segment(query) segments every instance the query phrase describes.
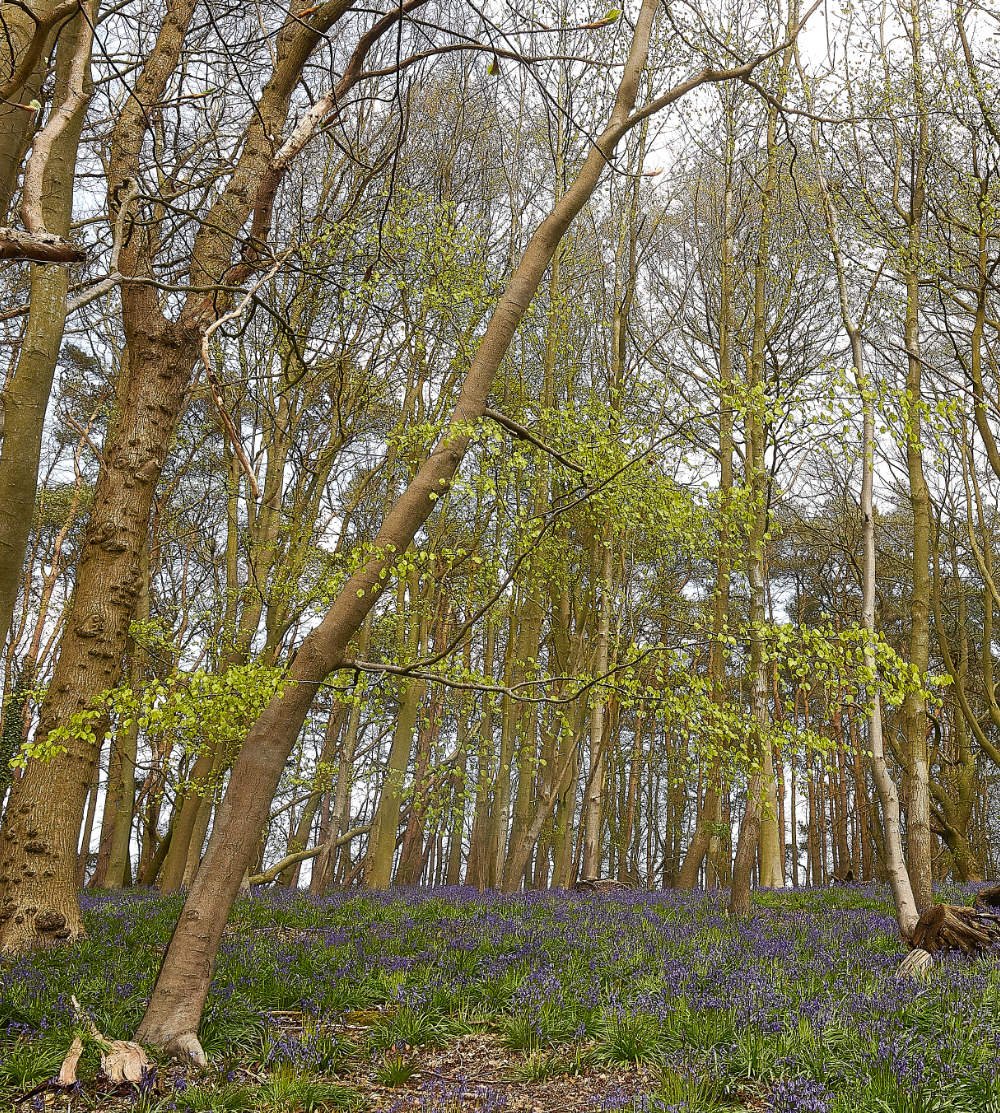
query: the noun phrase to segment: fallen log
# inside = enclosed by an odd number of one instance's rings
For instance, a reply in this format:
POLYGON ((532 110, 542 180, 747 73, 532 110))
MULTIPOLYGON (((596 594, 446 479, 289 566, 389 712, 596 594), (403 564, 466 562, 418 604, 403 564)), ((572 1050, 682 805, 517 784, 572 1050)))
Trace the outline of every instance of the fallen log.
POLYGON ((911 949, 922 949, 933 955, 939 951, 948 949, 961 950, 967 957, 989 947, 1000 938, 1000 923, 995 913, 983 911, 974 907, 960 907, 945 904, 937 905, 923 913, 919 919, 910 942, 911 949))
POLYGON ((634 884, 613 879, 588 878, 579 880, 573 888, 578 892, 602 892, 633 891, 637 888, 634 884))

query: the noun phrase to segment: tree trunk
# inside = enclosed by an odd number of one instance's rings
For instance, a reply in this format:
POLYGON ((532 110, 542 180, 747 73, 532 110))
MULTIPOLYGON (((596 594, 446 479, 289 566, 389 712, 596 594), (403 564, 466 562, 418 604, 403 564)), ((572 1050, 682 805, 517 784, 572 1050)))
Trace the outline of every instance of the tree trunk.
MULTIPOLYGON (((273 67, 250 117, 237 162, 195 235, 190 272, 193 286, 175 323, 164 318, 156 288, 129 283, 120 290, 125 341, 119 387, 117 422, 107 438, 77 575, 72 625, 64 629, 54 675, 41 710, 37 741, 42 745, 55 726, 68 725, 72 713, 88 708, 116 681, 141 580, 139 554, 147 531, 152 498, 199 355, 202 330, 217 318, 229 295, 206 299, 203 286, 221 282, 236 286, 257 268, 256 257, 233 267, 233 252, 250 217, 256 244, 267 241, 276 191, 290 163, 329 112, 318 103, 276 153, 274 138, 284 132, 291 96, 312 53, 325 34, 349 9, 341 0, 327 0, 308 23, 290 12, 277 36, 273 67)), ((13 952, 84 934, 75 889, 76 840, 95 752, 89 738, 69 737, 66 751, 45 765, 31 761, 5 809, 0 860, 0 952, 13 952)), ((181 59, 196 0, 170 0, 155 44, 118 117, 109 146, 108 202, 126 182, 139 178, 140 154, 152 116, 148 107, 159 103, 181 59)), ((367 55, 384 34, 424 0, 409 0, 374 23, 361 37, 341 80, 320 101, 333 105, 361 80, 367 55)), ((141 223, 121 251, 119 269, 126 275, 151 273, 157 247, 153 229, 141 223)))
MULTIPOLYGON (((598 687, 591 692, 593 701, 590 718, 590 753, 591 767, 583 804, 583 847, 581 874, 584 879, 600 878, 603 855, 601 837, 605 774, 603 753, 606 707, 606 701, 602 688, 598 687)), ((598 535, 598 544, 593 567, 600 570, 597 579, 599 615, 593 670, 596 676, 603 676, 608 669, 612 582, 612 544, 609 526, 598 535)))
MULTIPOLYGON (((433 510, 437 498, 446 492, 469 445, 467 425, 482 416, 495 377, 516 330, 566 229, 592 194, 614 148, 627 129, 643 71, 658 0, 643 0, 611 120, 592 148, 574 182, 534 234, 495 311, 465 379, 453 414, 438 444, 388 514, 374 542, 373 554, 343 587, 325 618, 306 638, 290 666, 291 685, 280 700, 272 700, 253 727, 239 755, 203 863, 171 941, 138 1035, 140 1039, 204 1063, 205 1058, 196 1035, 214 960, 228 915, 249 860, 247 836, 261 829, 285 764, 312 701, 316 684, 345 663, 347 647, 374 604, 384 576, 433 510)), ((653 103, 670 102, 714 75, 704 74, 653 103)))
MULTIPOLYGON (((317 775, 322 778, 321 785, 325 779, 324 769, 329 767, 337 750, 341 733, 351 709, 335 702, 329 714, 322 747, 317 762, 317 775)), ((305 804, 294 833, 290 835, 286 849, 286 856, 306 849, 316 813, 324 797, 323 787, 315 787, 315 780, 314 787, 305 804)), ((301 863, 297 863, 278 875, 277 884, 284 887, 297 887, 301 863)), ((319 865, 320 854, 313 861, 314 874, 319 865)), ((334 837, 334 843, 341 832, 338 830, 334 837)), ((326 839, 319 844, 326 846, 326 839)), ((353 764, 353 752, 350 758, 353 764)))
MULTIPOLYGON (((948 849, 957 879, 964 883, 981 880, 981 868, 970 846, 969 829, 975 802, 976 765, 972 752, 966 720, 961 708, 961 701, 957 700, 952 704, 952 735, 954 739, 954 753, 947 762, 941 761, 942 781, 931 781, 930 788, 939 832, 948 849)), ((939 531, 935 531, 935 541, 933 549, 933 584, 932 601, 938 645, 956 689, 964 694, 967 683, 969 654, 968 621, 964 582, 961 577, 956 542, 953 535, 951 546, 953 578, 958 596, 956 632, 958 643, 958 659, 955 663, 943 621, 938 544, 939 531)), ((939 748, 944 746, 940 721, 935 722, 939 748)))
MULTIPOLYGON (((904 338, 907 355, 907 373, 904 406, 907 466, 913 522, 909 660, 923 685, 928 671, 930 634, 930 550, 931 530, 930 497, 923 469, 922 422, 922 361, 919 332, 920 308, 920 276, 915 269, 923 255, 922 231, 926 186, 925 180, 930 139, 921 54, 922 18, 919 0, 910 0, 913 91, 916 104, 917 130, 910 159, 909 210, 905 218, 907 237, 903 278, 906 290, 904 338)), ((933 905, 930 811, 928 727, 925 698, 918 692, 907 693, 902 708, 906 748, 907 853, 908 868, 918 912, 923 912, 933 905)))
MULTIPOLYGON (((3 437, 0 443, 0 646, 6 641, 21 580, 27 542, 33 518, 43 427, 65 323, 69 272, 66 267, 32 264, 29 318, 15 372, 2 393, 3 437)), ((49 152, 44 173, 42 211, 47 230, 63 238, 70 233, 77 149, 86 111, 86 102, 77 106, 49 152)), ((88 16, 79 14, 60 34, 56 57, 56 78, 53 105, 60 106, 68 95, 68 82, 78 46, 88 51, 92 35, 88 21, 93 20, 97 5, 91 2, 88 16)), ((24 145, 24 133, 19 124, 31 115, 0 100, 0 210, 4 209, 16 179, 16 162, 12 179, 4 170, 4 155, 24 145)), ((6 18, 13 16, 15 26, 24 20, 18 8, 5 9, 4 29, 10 33, 6 18)), ((42 73, 34 73, 29 83, 39 83, 42 73)), ((89 61, 85 81, 89 86, 89 61)))
MULTIPOLYGON (((34 113, 22 107, 42 98, 48 60, 56 37, 74 39, 78 29, 65 27, 66 22, 78 14, 78 6, 56 0, 44 0, 29 7, 13 4, 4 12, 4 70, 22 77, 9 80, 6 72, 0 92, 0 225, 6 225, 17 187, 19 174, 34 128, 38 126, 40 113, 34 113)), ((68 235, 68 221, 66 227, 53 229, 61 236, 68 235)), ((61 102, 57 87, 53 100, 54 105, 61 102)))
POLYGON ((440 691, 436 690, 432 693, 426 715, 416 728, 417 743, 410 800, 406 825, 402 838, 399 863, 396 874, 396 883, 400 885, 419 885, 426 858, 424 842, 425 836, 425 823, 430 804, 431 778, 430 766, 431 736, 440 698, 440 691))
MULTIPOLYGON (((863 542, 862 599, 862 624, 867 636, 863 655, 865 668, 877 676, 873 641, 875 637, 876 567, 873 489, 874 430, 874 403, 864 364, 861 334, 855 324, 849 301, 845 266, 840 244, 836 210, 828 193, 820 162, 817 158, 818 178, 827 228, 836 267, 841 315, 850 342, 858 393, 861 399, 863 416, 861 513, 863 542)), ((876 685, 870 693, 869 738, 873 776, 883 815, 885 869, 892 892, 900 932, 906 940, 912 935, 919 915, 903 854, 898 793, 885 759, 880 694, 876 685)), ((818 133, 814 124, 812 136, 814 154, 818 147, 818 133)))
POLYGON ((729 909, 731 915, 747 916, 750 911, 750 890, 760 833, 763 782, 759 771, 750 776, 747 788, 745 812, 740 825, 736 854, 733 866, 732 881, 729 909))
MULTIPOLYGON (((512 857, 532 819, 534 789, 538 755, 537 744, 537 714, 534 705, 510 701, 505 709, 509 717, 511 760, 517 764, 517 785, 510 832, 506 842, 506 854, 503 869, 500 874, 506 887, 512 857)), ((516 645, 509 684, 513 686, 523 683, 527 675, 537 668, 544 613, 538 595, 538 586, 530 583, 522 591, 522 603, 519 609, 516 645)), ((531 577, 530 568, 526 577, 531 577)))
POLYGON ((94 772, 90 788, 78 857, 76 882, 78 888, 83 887, 86 879, 86 869, 90 851, 90 847, 96 811, 96 805, 100 776, 100 759, 94 762, 94 772))
MULTIPOLYGON (((493 727, 492 704, 485 700, 477 749, 477 776, 473 823, 466 872, 465 883, 478 889, 484 889, 490 885, 489 853, 490 843, 490 811, 491 795, 489 786, 492 772, 493 742, 493 727)), ((487 618, 485 623, 484 676, 493 677, 496 636, 496 625, 487 618)))
MULTIPOLYGON (((404 793, 404 785, 420 708, 427 686, 426 682, 403 680, 399 690, 399 709, 376 812, 372 823, 364 885, 370 889, 386 889, 390 883, 404 793)), ((417 601, 419 597, 418 574, 414 571, 409 574, 410 613, 405 615, 405 582, 401 581, 398 594, 398 604, 402 621, 407 622, 406 647, 411 660, 420 655, 427 646, 427 620, 416 619, 417 601)))
MULTIPOLYGON (((731 541, 728 517, 734 476, 733 468, 732 342, 734 334, 734 284, 733 171, 735 132, 731 111, 726 111, 726 178, 723 201, 723 237, 720 282, 719 336, 719 384, 720 418, 719 436, 721 525, 719 530, 715 597, 713 601, 713 626, 710 666, 714 702, 722 714, 725 709, 726 646, 723 639, 728 619, 731 578, 731 541)), ((710 760, 704 797, 700 804, 694 835, 688 848, 678 876, 678 888, 688 891, 695 887, 704 858, 717 856, 719 851, 719 825, 721 821, 721 792, 722 764, 721 755, 710 760)))

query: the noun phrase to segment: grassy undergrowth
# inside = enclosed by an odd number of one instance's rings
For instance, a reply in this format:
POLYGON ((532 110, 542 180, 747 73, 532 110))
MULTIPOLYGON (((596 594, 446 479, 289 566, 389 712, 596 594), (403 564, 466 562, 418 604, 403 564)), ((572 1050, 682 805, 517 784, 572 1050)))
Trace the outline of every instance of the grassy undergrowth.
MULTIPOLYGON (((320 900, 288 892, 258 893, 237 903, 221 950, 200 1036, 214 1067, 201 1079, 162 1063, 147 1086, 112 1094, 101 1088, 97 1047, 88 1047, 81 1061, 79 1092, 60 1098, 60 1108, 110 1108, 119 1102, 144 1110, 312 1110, 363 1107, 368 1100, 352 1082, 364 1064, 382 1086, 403 1086, 419 1074, 421 1048, 443 1047, 469 1033, 490 1033, 513 1054, 512 1086, 585 1076, 620 1063, 646 1067, 651 1080, 646 1098, 603 1096, 598 1107, 715 1113, 749 1106, 790 1113, 1000 1113, 1000 964, 995 956, 945 959, 923 983, 892 977, 902 953, 886 892, 869 885, 826 890, 757 894, 754 917, 740 922, 725 917, 721 894, 482 894, 460 889, 336 895, 320 900)), ((139 891, 85 898, 90 941, 0 965, 0 1109, 54 1075, 73 1036, 72 994, 108 1038, 131 1038, 141 1017, 160 957, 181 906, 181 898, 139 891)), ((455 1087, 436 1086, 413 1098, 425 1110, 472 1108, 455 1087)), ((479 1090, 475 1108, 502 1109, 505 1093, 479 1090)), ((973 893, 951 887, 938 898, 969 904, 973 893)))

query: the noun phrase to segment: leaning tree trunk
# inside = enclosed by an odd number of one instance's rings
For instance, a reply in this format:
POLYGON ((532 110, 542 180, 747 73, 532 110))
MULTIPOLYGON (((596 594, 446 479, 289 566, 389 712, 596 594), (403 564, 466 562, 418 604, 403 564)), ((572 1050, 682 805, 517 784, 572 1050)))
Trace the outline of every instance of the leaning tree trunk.
MULTIPOLYGON (((458 401, 440 441, 387 515, 375 539, 371 558, 348 580, 319 626, 307 636, 290 666, 290 684, 281 699, 272 699, 252 729, 237 759, 204 860, 171 941, 139 1032, 139 1038, 200 1063, 206 1062, 197 1031, 223 929, 251 855, 253 843, 265 823, 270 803, 319 683, 333 670, 345 666, 348 646, 375 603, 387 573, 412 542, 414 536, 451 485, 469 445, 469 425, 482 417, 496 373, 564 233, 591 195, 618 142, 638 118, 629 118, 642 76, 658 0, 644 0, 610 121, 591 149, 575 181, 536 230, 493 315, 463 383, 458 401)), ((725 76, 706 71, 654 101, 647 111, 679 99, 688 89, 725 76)))

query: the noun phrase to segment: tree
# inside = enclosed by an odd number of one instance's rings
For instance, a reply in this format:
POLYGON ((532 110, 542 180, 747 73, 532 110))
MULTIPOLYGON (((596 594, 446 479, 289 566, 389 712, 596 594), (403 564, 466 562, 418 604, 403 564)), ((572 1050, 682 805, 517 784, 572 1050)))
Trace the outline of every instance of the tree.
MULTIPOLYGON (((175 320, 166 316, 157 291, 165 211, 152 205, 149 220, 136 229, 120 254, 122 316, 126 341, 115 426, 107 440, 75 586, 73 624, 64 630, 55 672, 40 714, 37 753, 48 755, 48 737, 115 685, 141 582, 140 562, 155 486, 168 455, 175 426, 202 351, 202 337, 226 312, 231 293, 253 274, 279 267, 268 247, 278 187, 299 151, 341 100, 364 79, 364 66, 382 37, 427 0, 414 0, 377 18, 359 35, 341 80, 308 111, 279 147, 275 138, 282 135, 305 67, 332 27, 348 17, 349 7, 340 0, 330 0, 306 22, 287 12, 278 30, 272 68, 235 141, 239 154, 231 168, 216 169, 226 180, 192 234, 189 259, 191 282, 175 320), (250 220, 249 239, 241 234, 250 220)), ((0 861, 0 949, 18 950, 56 938, 76 938, 83 930, 75 894, 75 842, 95 756, 91 732, 68 732, 66 749, 47 763, 32 762, 13 789, 4 816, 4 847, 0 861), (31 896, 21 887, 22 878, 31 878, 31 896)), ((155 43, 112 131, 107 194, 112 217, 131 185, 145 177, 144 140, 156 121, 149 107, 162 103, 179 68, 196 5, 192 0, 169 0, 155 43)), ((190 231, 177 229, 178 242, 190 231)))
POLYGON ((282 699, 273 699, 250 732, 237 760, 206 855, 161 968, 150 1004, 139 1030, 140 1039, 203 1062, 205 1057, 195 1035, 209 983, 208 975, 228 913, 249 860, 248 847, 260 827, 289 752, 313 698, 316 684, 347 663, 347 649, 381 591, 383 577, 406 552, 416 533, 451 484, 468 447, 470 427, 483 416, 495 374, 569 224, 589 198, 621 138, 644 119, 703 84, 735 79, 754 70, 761 59, 727 70, 705 69, 633 112, 646 60, 657 5, 656 0, 643 0, 610 120, 594 143, 577 176, 535 232, 490 321, 462 387, 457 403, 438 443, 385 518, 367 561, 351 576, 320 625, 306 637, 289 669, 289 687, 282 699))
MULTIPOLYGON (((0 447, 0 644, 8 637, 22 572, 36 488, 44 420, 63 336, 70 276, 67 267, 48 263, 79 261, 84 256, 67 241, 72 219, 77 154, 90 93, 90 55, 98 4, 77 5, 74 0, 42 11, 39 19, 26 8, 14 7, 9 14, 14 25, 6 42, 13 48, 6 62, 13 71, 0 97, 33 93, 37 109, 5 100, 0 110, 0 222, 9 205, 27 136, 25 129, 37 110, 46 38, 58 26, 53 104, 46 123, 31 139, 33 151, 25 167, 21 208, 28 235, 16 237, 18 243, 30 238, 35 245, 16 250, 13 255, 42 260, 31 264, 29 314, 17 365, 0 398, 3 438, 0 447), (52 241, 39 251, 38 239, 52 241), (27 23, 35 21, 29 35, 27 23)), ((4 244, 14 233, 0 228, 0 257, 4 257, 4 244)))

